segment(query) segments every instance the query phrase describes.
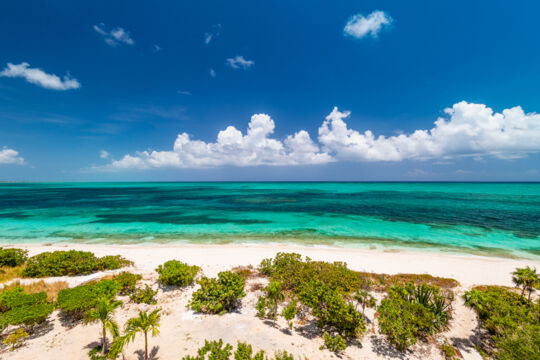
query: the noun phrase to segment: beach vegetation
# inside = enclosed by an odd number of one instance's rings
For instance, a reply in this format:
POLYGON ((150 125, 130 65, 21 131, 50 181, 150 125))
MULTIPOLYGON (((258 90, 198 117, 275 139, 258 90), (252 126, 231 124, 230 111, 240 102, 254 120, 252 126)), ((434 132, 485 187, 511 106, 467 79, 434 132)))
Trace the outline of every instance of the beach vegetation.
POLYGON ((293 330, 294 320, 298 312, 298 304, 297 300, 293 299, 289 303, 286 307, 284 307, 282 311, 282 315, 287 322, 289 326, 289 330, 293 330))
POLYGON ((14 288, 0 292, 0 328, 3 329, 9 325, 25 325, 31 327, 46 320, 49 315, 54 309, 53 304, 47 300, 47 294, 43 292, 32 294, 28 294, 20 287, 14 288))
POLYGON ((201 287, 193 293, 192 298, 188 305, 188 307, 198 312, 213 314, 221 314, 232 311, 237 306, 238 300, 246 295, 244 291, 245 281, 241 275, 232 273, 231 271, 219 272, 218 278, 211 278, 203 277, 197 281, 201 287))
POLYGON ((111 278, 116 282, 117 282, 120 287, 119 294, 122 295, 131 295, 135 291, 137 282, 143 277, 139 274, 135 274, 128 272, 121 272, 121 273, 111 278))
POLYGON ((107 348, 107 331, 111 333, 113 336, 117 336, 119 332, 117 323, 113 317, 114 312, 122 303, 119 301, 115 301, 100 299, 95 308, 86 312, 84 318, 84 323, 89 324, 99 322, 101 326, 101 355, 104 356, 107 348))
POLYGON ((15 248, 4 248, 0 247, 0 267, 6 266, 9 267, 13 267, 20 266, 24 264, 28 258, 28 250, 15 248))
POLYGON ((517 268, 512 274, 512 280, 517 287, 521 289, 522 298, 527 291, 528 295, 527 299, 530 301, 531 295, 540 285, 540 279, 536 270, 528 266, 524 268, 517 268))
POLYGON ((267 357, 263 349, 255 353, 251 344, 243 342, 238 342, 235 350, 232 344, 224 343, 222 339, 209 341, 205 340, 205 345, 198 349, 197 355, 193 356, 189 355, 183 357, 182 360, 264 360, 294 360, 293 355, 284 350, 280 350, 274 353, 274 357, 267 357))
POLYGON ((125 343, 128 343, 134 341, 136 334, 141 333, 144 337, 144 360, 149 360, 148 351, 148 338, 149 332, 154 337, 160 333, 159 328, 159 324, 161 316, 161 309, 156 309, 149 313, 146 311, 140 311, 137 317, 131 318, 127 321, 125 331, 123 337, 119 337, 118 341, 125 343))
POLYGON ((144 289, 140 287, 135 288, 131 294, 130 295, 130 300, 135 303, 142 304, 140 303, 149 304, 156 304, 157 302, 155 298, 155 294, 156 295, 158 291, 157 290, 153 290, 149 285, 145 285, 144 289))
POLYGON ((12 332, 7 336, 5 338, 2 342, 2 344, 8 346, 9 350, 12 351, 21 346, 23 345, 24 340, 30 335, 21 327, 16 330, 12 332))
POLYGON ((508 288, 493 286, 480 286, 464 293, 465 304, 475 310, 480 321, 480 326, 487 331, 487 340, 479 344, 481 350, 491 357, 498 359, 530 359, 537 358, 540 353, 540 298, 535 301, 526 300, 523 295, 523 290, 520 295, 508 288))
POLYGON ((44 252, 29 258, 21 274, 26 277, 42 277, 65 276, 71 276, 89 274, 98 271, 112 269, 117 269, 124 266, 132 265, 132 262, 120 256, 106 256, 102 258, 96 257, 93 253, 82 251, 71 250, 65 251, 44 252))
POLYGON ((361 289, 359 290, 358 290, 354 293, 353 297, 361 307, 362 309, 362 313, 365 317, 365 308, 374 308, 376 305, 376 300, 367 290, 361 289))
POLYGON ((266 318, 270 319, 275 320, 277 316, 279 303, 283 301, 285 297, 284 293, 282 291, 282 286, 279 281, 273 280, 263 289, 264 295, 260 296, 256 304, 256 308, 258 312, 258 316, 262 318, 266 318))
POLYGON ((29 294, 33 294, 43 292, 47 293, 47 299, 54 302, 57 298, 58 292, 68 287, 68 283, 64 281, 47 282, 43 280, 26 283, 22 283, 19 281, 15 281, 9 284, 4 286, 2 290, 4 291, 16 288, 21 288, 25 293, 29 294))
POLYGON ((330 335, 328 332, 325 332, 323 336, 324 342, 324 347, 329 350, 333 352, 338 353, 343 351, 347 348, 346 340, 343 338, 338 334, 335 336, 330 335))
POLYGON ((96 307, 101 300, 112 300, 119 291, 121 287, 116 281, 109 279, 97 282, 93 282, 62 290, 58 293, 57 302, 57 307, 67 314, 74 318, 79 319, 83 318, 86 312, 96 307))
POLYGON ((417 343, 419 338, 426 338, 431 335, 435 334, 446 329, 450 317, 451 307, 451 303, 454 297, 449 293, 443 293, 439 287, 424 284, 416 285, 410 282, 405 285, 398 285, 394 286, 389 290, 388 295, 377 308, 379 314, 378 321, 380 331, 385 334, 391 343, 399 350, 403 351, 417 343))
POLYGON ((173 286, 177 286, 184 287, 193 284, 195 278, 197 274, 200 270, 200 267, 193 265, 189 265, 181 262, 177 260, 171 260, 166 262, 162 265, 159 265, 156 271, 159 275, 158 282, 164 285, 173 286))
POLYGON ((12 267, 8 266, 4 266, 0 268, 0 283, 4 283, 14 279, 22 277, 22 272, 24 268, 24 264, 19 266, 12 267))
POLYGON ((457 360, 462 359, 461 353, 451 344, 445 339, 443 343, 439 345, 441 351, 446 360, 457 360))

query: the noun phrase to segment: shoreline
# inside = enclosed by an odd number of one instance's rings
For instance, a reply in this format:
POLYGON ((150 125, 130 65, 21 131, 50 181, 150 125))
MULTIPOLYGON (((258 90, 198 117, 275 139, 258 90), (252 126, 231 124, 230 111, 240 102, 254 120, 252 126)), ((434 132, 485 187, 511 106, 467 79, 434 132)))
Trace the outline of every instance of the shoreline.
POLYGON ((27 244, 1 244, 0 246, 24 248, 28 250, 30 256, 47 251, 72 249, 92 252, 98 256, 119 254, 135 262, 136 271, 153 272, 158 265, 168 260, 177 259, 184 262, 201 266, 207 276, 214 276, 218 272, 236 266, 258 265, 262 259, 272 257, 278 252, 296 252, 315 260, 346 262, 352 270, 387 274, 408 273, 425 274, 456 279, 465 289, 477 285, 494 285, 513 286, 510 273, 518 267, 530 266, 540 268, 540 261, 524 259, 515 259, 474 255, 416 251, 412 250, 368 249, 328 246, 307 246, 284 244, 157 244, 148 245, 116 244, 91 244, 69 243, 41 244, 25 243, 27 244))

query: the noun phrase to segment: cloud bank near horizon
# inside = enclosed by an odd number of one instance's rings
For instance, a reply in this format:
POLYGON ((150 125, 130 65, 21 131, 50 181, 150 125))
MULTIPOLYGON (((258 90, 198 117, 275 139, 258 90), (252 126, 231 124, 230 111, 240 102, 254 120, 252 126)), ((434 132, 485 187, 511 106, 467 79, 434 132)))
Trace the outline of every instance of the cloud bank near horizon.
POLYGON ((24 160, 21 156, 20 157, 18 152, 12 149, 5 147, 3 147, 0 151, 0 164, 17 164, 21 165, 24 164, 24 160))
POLYGON ((337 161, 366 162, 397 162, 405 160, 445 160, 463 157, 492 157, 502 159, 524 158, 529 154, 540 152, 540 114, 524 112, 520 105, 497 113, 485 105, 462 101, 444 110, 446 115, 437 119, 431 129, 419 129, 410 133, 392 136, 376 135, 369 129, 362 132, 348 128, 346 121, 350 116, 350 112, 341 112, 336 106, 318 129, 318 142, 314 142, 306 130, 300 130, 282 140, 271 138, 275 128, 274 122, 268 114, 256 114, 252 116, 245 134, 231 125, 219 132, 215 143, 192 139, 186 132, 178 134, 172 150, 160 151, 148 150, 126 155, 119 160, 112 160, 109 164, 95 169, 112 170, 169 168, 207 168, 223 166, 237 166, 241 167, 267 165, 272 166, 314 165, 337 161))

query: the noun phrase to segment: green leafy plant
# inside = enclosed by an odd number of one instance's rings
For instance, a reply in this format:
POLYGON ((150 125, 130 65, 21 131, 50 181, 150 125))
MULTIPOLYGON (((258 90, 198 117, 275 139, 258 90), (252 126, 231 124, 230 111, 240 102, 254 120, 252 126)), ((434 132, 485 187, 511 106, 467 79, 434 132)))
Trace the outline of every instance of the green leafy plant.
POLYGON ((484 286, 475 288, 465 293, 464 297, 466 305, 474 309, 479 317, 481 327, 487 330, 493 346, 483 345, 482 351, 497 359, 530 359, 537 358, 540 353, 540 298, 534 302, 526 300, 520 295, 506 288, 493 286, 484 286))
POLYGON ((347 337, 354 337, 364 332, 366 328, 364 320, 361 314, 357 312, 353 305, 346 302, 340 292, 331 288, 322 281, 316 280, 305 284, 299 294, 299 298, 301 302, 312 309, 312 313, 318 320, 318 327, 335 331, 341 335, 347 337))
POLYGON ((130 319, 127 322, 124 336, 119 340, 125 343, 128 343, 134 341, 136 334, 140 333, 144 335, 144 341, 145 345, 144 354, 144 360, 148 360, 148 334, 150 331, 152 336, 157 336, 159 333, 159 323, 161 315, 160 313, 161 309, 156 309, 149 313, 140 311, 138 316, 130 319))
POLYGON ((0 247, 0 266, 7 266, 12 267, 19 266, 24 264, 28 258, 28 250, 21 249, 15 248, 4 248, 0 247))
POLYGON ((285 350, 281 350, 277 352, 276 352, 274 356, 274 360, 294 360, 294 356, 286 351, 285 350))
POLYGON ((282 286, 280 282, 275 280, 270 282, 270 284, 263 289, 264 295, 260 296, 256 304, 256 308, 258 312, 258 316, 262 318, 266 318, 275 320, 277 316, 278 306, 279 303, 284 300, 284 295, 282 291, 282 286))
POLYGON ((9 334, 2 342, 3 344, 8 346, 10 351, 14 350, 22 345, 24 341, 29 335, 23 328, 18 328, 17 330, 9 334))
POLYGON ((75 318, 82 318, 87 311, 94 308, 100 300, 112 300, 119 291, 121 286, 114 280, 102 280, 102 281, 80 285, 76 287, 64 289, 58 293, 57 302, 57 307, 61 309, 69 315, 75 318))
POLYGON ((293 328, 294 323, 293 322, 295 318, 298 311, 298 302, 294 299, 289 302, 289 304, 282 310, 282 315, 288 323, 289 325, 289 329, 292 330, 293 328))
POLYGON ((237 348, 234 354, 234 360, 265 360, 264 351, 262 350, 254 354, 253 349, 251 345, 244 342, 238 342, 237 344, 237 348))
POLYGON ((32 277, 73 276, 75 275, 88 274, 96 271, 110 269, 116 269, 123 266, 132 265, 131 261, 127 260, 120 256, 107 256, 103 258, 97 258, 93 253, 73 250, 65 251, 44 252, 28 259, 25 267, 22 272, 22 276, 32 277))
POLYGON ((376 302, 375 298, 367 291, 362 289, 361 290, 357 290, 354 294, 354 299, 361 305, 362 309, 362 314, 365 315, 365 307, 372 308, 376 306, 376 302))
POLYGON ((136 283, 143 277, 139 274, 135 274, 127 272, 122 272, 116 276, 112 279, 120 285, 119 295, 129 295, 135 291, 136 283))
POLYGON ((339 353, 346 349, 347 345, 345 339, 342 338, 339 334, 335 336, 336 337, 332 336, 327 332, 325 332, 323 336, 324 340, 324 347, 333 352, 339 353))
POLYGON ((101 355, 105 356, 106 351, 107 347, 107 331, 109 331, 113 336, 117 336, 119 334, 118 325, 113 318, 113 313, 122 303, 119 301, 99 300, 97 304, 95 309, 90 310, 86 312, 84 319, 84 324, 89 324, 93 323, 100 322, 101 326, 101 338, 102 342, 101 347, 101 355))
POLYGON ((54 309, 53 304, 48 301, 46 293, 42 292, 33 294, 26 294, 21 287, 16 287, 12 289, 3 291, 0 295, 0 328, 4 328, 8 325, 19 325, 23 324, 29 326, 33 326, 46 320, 49 315, 54 309))
POLYGON ((428 335, 436 333, 445 329, 450 317, 450 305, 453 297, 449 294, 443 295, 438 287, 424 284, 416 285, 411 282, 404 285, 393 286, 390 290, 387 297, 381 301, 381 305, 376 309, 379 313, 378 321, 381 332, 387 335, 388 339, 399 350, 403 351, 412 345, 417 343, 418 338, 424 338, 428 335))
POLYGON ((153 290, 150 286, 146 285, 145 286, 144 288, 136 288, 132 293, 130 296, 130 300, 135 303, 156 304, 155 295, 156 295, 158 291, 157 290, 153 290))
POLYGON ((227 271, 218 273, 218 278, 210 278, 204 277, 197 281, 202 287, 194 292, 188 307, 198 312, 214 314, 220 314, 232 311, 237 305, 238 299, 245 296, 244 288, 245 284, 245 279, 240 275, 227 271))
POLYGON ((166 262, 162 265, 159 265, 156 271, 159 275, 158 282, 164 285, 171 285, 184 287, 193 284, 195 277, 200 270, 200 267, 193 265, 189 265, 181 262, 177 260, 171 260, 166 262))
POLYGON ((446 360, 458 360, 462 358, 457 350, 445 339, 445 340, 440 346, 441 351, 446 360))

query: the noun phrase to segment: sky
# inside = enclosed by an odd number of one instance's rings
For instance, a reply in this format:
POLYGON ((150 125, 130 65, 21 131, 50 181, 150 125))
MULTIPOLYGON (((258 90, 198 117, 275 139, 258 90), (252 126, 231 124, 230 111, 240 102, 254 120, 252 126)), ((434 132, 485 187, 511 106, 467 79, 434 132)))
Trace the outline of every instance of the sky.
POLYGON ((539 1, 474 1, 216 1, 21 1, 0 2, 0 181, 462 181, 540 181, 540 44, 539 1))

